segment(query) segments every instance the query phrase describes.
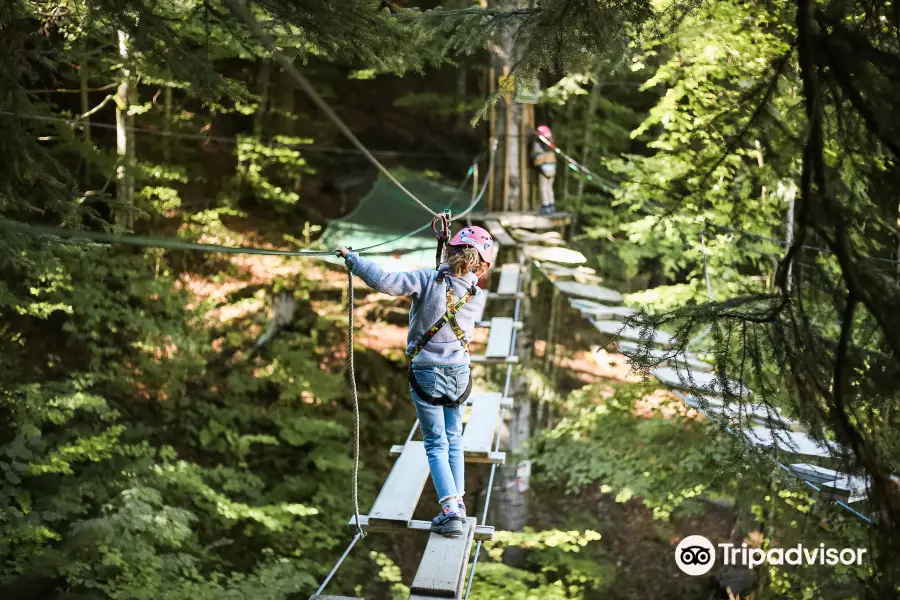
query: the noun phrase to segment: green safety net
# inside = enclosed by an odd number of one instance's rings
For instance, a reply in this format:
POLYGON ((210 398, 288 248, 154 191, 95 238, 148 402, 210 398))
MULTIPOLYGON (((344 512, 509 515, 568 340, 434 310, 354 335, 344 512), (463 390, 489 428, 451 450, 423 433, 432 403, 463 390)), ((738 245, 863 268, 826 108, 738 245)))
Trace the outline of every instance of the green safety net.
MULTIPOLYGON (((323 248, 328 249, 347 246, 357 249, 383 243, 364 255, 391 271, 409 270, 434 266, 436 246, 436 241, 430 225, 433 217, 418 205, 394 184, 386 180, 378 180, 368 194, 362 198, 355 210, 345 217, 331 221, 319 240, 323 248), (395 239, 425 226, 419 234, 395 239)), ((402 182, 405 187, 435 212, 450 208, 452 214, 467 210, 471 202, 471 189, 466 187, 454 188, 430 180, 416 179, 402 182)), ((336 257, 326 257, 325 260, 339 265, 343 262, 336 257)), ((483 200, 475 205, 474 211, 480 210, 483 200)), ((454 225, 453 230, 459 229, 459 223, 454 225)))

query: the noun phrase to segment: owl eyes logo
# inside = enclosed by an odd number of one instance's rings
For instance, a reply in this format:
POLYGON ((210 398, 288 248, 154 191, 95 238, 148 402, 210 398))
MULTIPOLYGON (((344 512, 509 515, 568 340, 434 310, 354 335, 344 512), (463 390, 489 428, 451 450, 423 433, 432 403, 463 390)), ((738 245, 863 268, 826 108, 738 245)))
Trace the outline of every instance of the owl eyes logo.
POLYGON ((712 558, 709 550, 700 546, 692 546, 683 549, 681 553, 681 562, 687 565, 705 565, 712 558))
POLYGON ((675 549, 675 557, 676 563, 680 570, 688 575, 697 576, 702 575, 711 570, 715 563, 716 554, 714 545, 705 537, 696 535, 691 535, 682 540, 675 549))

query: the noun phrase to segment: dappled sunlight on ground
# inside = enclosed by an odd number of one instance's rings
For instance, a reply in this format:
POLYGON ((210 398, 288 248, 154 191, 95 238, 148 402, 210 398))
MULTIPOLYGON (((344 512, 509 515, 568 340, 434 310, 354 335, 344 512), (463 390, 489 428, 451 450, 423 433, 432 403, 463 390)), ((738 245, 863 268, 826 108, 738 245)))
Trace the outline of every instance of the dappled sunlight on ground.
POLYGON ((684 404, 683 401, 670 391, 663 389, 658 389, 650 394, 643 397, 636 403, 633 413, 637 416, 649 418, 659 414, 667 418, 677 415, 686 416, 697 415, 698 413, 684 404))

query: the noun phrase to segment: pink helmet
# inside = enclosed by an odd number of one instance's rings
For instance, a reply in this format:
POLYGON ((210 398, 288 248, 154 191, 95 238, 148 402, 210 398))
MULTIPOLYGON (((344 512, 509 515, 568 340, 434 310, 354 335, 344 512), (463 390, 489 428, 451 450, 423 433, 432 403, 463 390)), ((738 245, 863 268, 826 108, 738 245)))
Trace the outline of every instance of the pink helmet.
POLYGON ((537 133, 543 136, 549 140, 552 140, 552 133, 550 128, 546 125, 542 125, 536 128, 537 133))
POLYGON ((489 232, 482 228, 477 226, 464 227, 464 228, 457 232, 449 242, 450 246, 459 246, 463 245, 470 246, 476 249, 482 259, 489 264, 493 265, 495 254, 495 247, 493 239, 489 232))

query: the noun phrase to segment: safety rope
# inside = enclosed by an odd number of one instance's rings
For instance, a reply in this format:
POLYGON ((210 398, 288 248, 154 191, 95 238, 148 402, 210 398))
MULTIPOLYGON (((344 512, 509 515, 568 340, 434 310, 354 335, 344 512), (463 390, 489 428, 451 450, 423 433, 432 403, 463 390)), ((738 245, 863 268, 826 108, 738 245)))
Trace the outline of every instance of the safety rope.
POLYGON ((552 148, 554 152, 565 160, 572 170, 580 172, 585 175, 588 180, 596 183, 596 185, 605 191, 610 192, 615 189, 615 185, 609 182, 578 162, 570 156, 564 152, 549 139, 539 133, 535 132, 538 138, 552 148))
POLYGON ((357 531, 357 536, 362 537, 366 535, 361 525, 360 520, 358 496, 358 474, 360 450, 360 420, 358 394, 355 376, 354 345, 354 314, 355 302, 353 282, 353 274, 351 269, 348 265, 347 269, 348 277, 348 369, 353 401, 354 423, 354 448, 352 485, 354 512, 357 531))
POLYGON ((354 146, 383 174, 411 199, 435 218, 439 214, 434 211, 405 187, 378 160, 358 139, 348 127, 318 93, 309 82, 294 66, 292 61, 282 54, 276 45, 274 38, 263 30, 255 18, 239 0, 223 0, 229 9, 242 20, 246 23, 252 34, 271 51, 273 56, 313 101, 334 123, 354 146))
POLYGON ((474 197, 467 208, 450 219, 452 223, 470 214, 483 197, 488 187, 494 169, 498 145, 498 141, 495 137, 492 141, 489 160, 489 166, 479 193, 474 197))
POLYGON ((317 590, 316 597, 322 595, 325 589, 356 543, 367 535, 362 526, 360 520, 358 494, 358 475, 360 451, 360 420, 358 396, 355 375, 354 346, 354 315, 355 301, 352 271, 348 265, 348 373, 353 401, 354 423, 353 431, 354 443, 352 483, 352 498, 354 509, 354 515, 357 532, 342 555, 317 590))

